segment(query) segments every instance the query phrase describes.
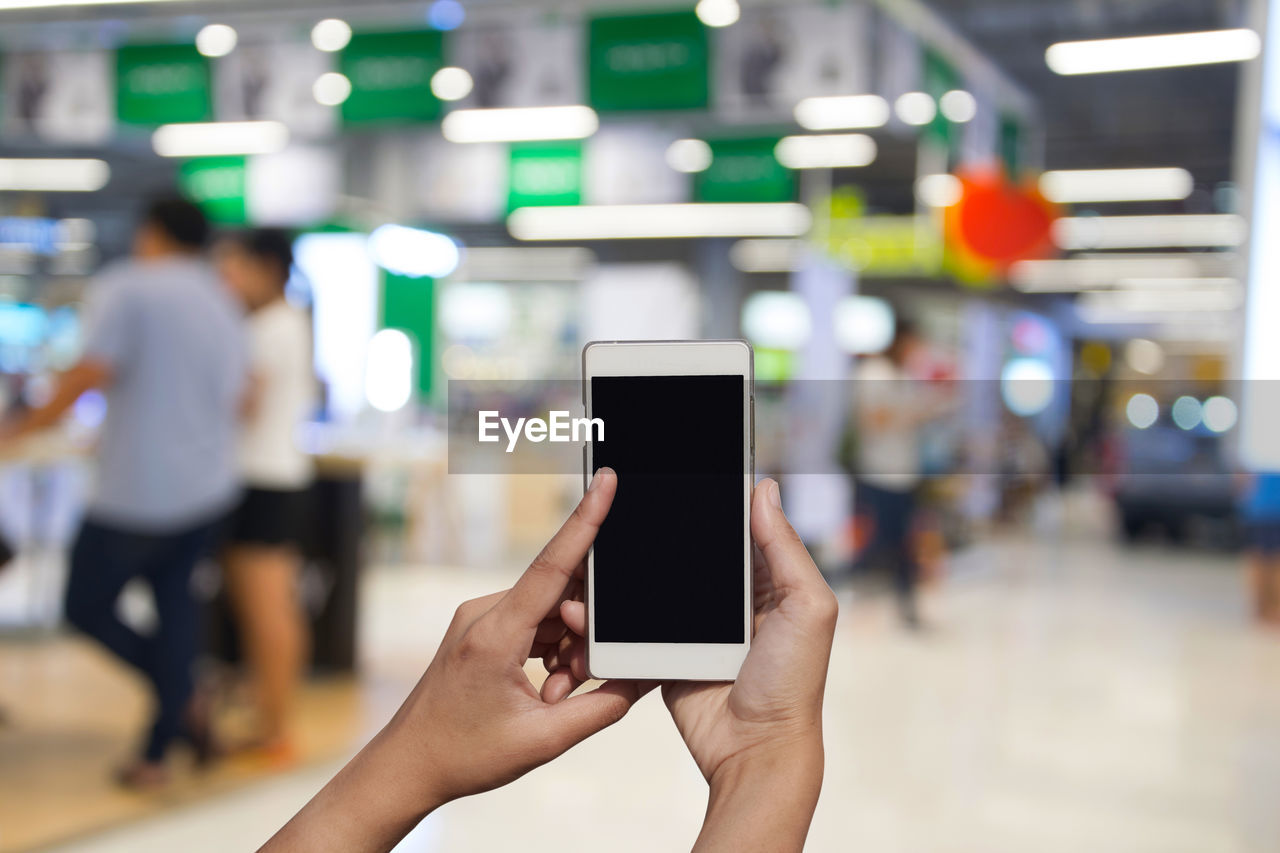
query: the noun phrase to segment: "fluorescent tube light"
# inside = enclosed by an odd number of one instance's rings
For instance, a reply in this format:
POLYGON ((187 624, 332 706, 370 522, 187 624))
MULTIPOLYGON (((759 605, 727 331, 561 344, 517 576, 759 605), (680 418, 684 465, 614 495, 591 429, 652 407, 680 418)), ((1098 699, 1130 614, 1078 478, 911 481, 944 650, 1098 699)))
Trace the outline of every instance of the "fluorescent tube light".
POLYGON ((13 158, 0 160, 0 191, 67 192, 90 192, 99 190, 109 181, 110 169, 107 163, 98 159, 70 159, 13 158))
POLYGON ((1061 75, 1088 74, 1199 65, 1252 60, 1261 53, 1261 40, 1257 33, 1249 29, 1222 30, 1057 43, 1046 49, 1045 58, 1048 68, 1061 75))
POLYGON ((1039 181, 1040 191, 1051 201, 1062 204, 1075 203, 1166 200, 1183 200, 1191 194, 1194 184, 1191 174, 1183 168, 1146 168, 1142 169, 1061 170, 1044 172, 1039 181))
POLYGON ((581 281, 595 264, 597 255, 589 249, 577 247, 469 247, 463 253, 461 265, 455 274, 456 278, 473 281, 581 281))
POLYGON ((866 134, 829 134, 809 136, 788 136, 780 140, 775 147, 775 155, 780 163, 792 169, 861 167, 874 162, 877 152, 876 142, 866 134))
POLYGON ((171 2, 182 2, 186 0, 0 0, 0 11, 66 7, 76 7, 87 6, 171 2))
POLYGON ((1243 291, 1238 282, 1233 282, 1234 286, 1204 287, 1178 290, 1150 289, 1099 291, 1082 294, 1076 307, 1082 317, 1165 314, 1170 313, 1230 312, 1242 305, 1243 291))
POLYGON ((595 133, 598 128, 598 117, 592 108, 581 105, 566 106, 477 109, 461 109, 450 112, 442 121, 442 133, 447 140, 457 143, 504 142, 586 138, 595 133))
POLYGON ((276 121, 239 121, 233 122, 189 123, 164 125, 156 129, 151 140, 156 154, 167 157, 193 157, 274 153, 285 148, 289 140, 289 131, 283 123, 276 121))
POLYGON ((808 130, 831 130, 882 127, 889 121, 890 107, 886 100, 878 95, 807 97, 798 102, 794 111, 796 122, 808 130))
POLYGON ((798 236, 806 233, 812 221, 809 211, 804 205, 796 203, 690 203, 668 204, 526 207, 513 211, 506 222, 511 233, 518 240, 581 240, 771 236, 798 236))
POLYGON ((1195 254, 1137 257, 1081 258, 1046 260, 1028 260, 1015 263, 1009 270, 1010 281, 1015 288, 1027 292, 1067 292, 1112 287, 1122 280, 1166 278, 1170 279, 1194 277, 1205 272, 1205 266, 1195 254))
POLYGON ((1232 247, 1240 245, 1247 235, 1247 224, 1243 217, 1232 214, 1192 214, 1185 215, 1093 217, 1064 217, 1054 221, 1052 230, 1054 242, 1061 248, 1067 250, 1193 247, 1232 247))

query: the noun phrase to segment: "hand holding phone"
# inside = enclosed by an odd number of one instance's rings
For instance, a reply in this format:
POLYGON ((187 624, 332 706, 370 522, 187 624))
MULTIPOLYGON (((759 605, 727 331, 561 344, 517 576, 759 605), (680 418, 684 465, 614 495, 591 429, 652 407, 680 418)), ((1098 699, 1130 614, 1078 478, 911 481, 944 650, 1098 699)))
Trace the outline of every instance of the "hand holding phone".
MULTIPOLYGON (((752 592, 755 635, 735 683, 665 681, 661 693, 684 741, 711 788, 711 800, 700 841, 716 849, 800 850, 820 791, 823 765, 822 701, 838 609, 836 599, 781 508, 778 484, 768 479, 755 486, 751 507, 750 528, 754 546, 752 592)), ((586 633, 586 611, 582 601, 567 601, 560 607, 564 624, 579 637, 586 633)), ((679 589, 669 589, 668 595, 679 596, 679 589)))

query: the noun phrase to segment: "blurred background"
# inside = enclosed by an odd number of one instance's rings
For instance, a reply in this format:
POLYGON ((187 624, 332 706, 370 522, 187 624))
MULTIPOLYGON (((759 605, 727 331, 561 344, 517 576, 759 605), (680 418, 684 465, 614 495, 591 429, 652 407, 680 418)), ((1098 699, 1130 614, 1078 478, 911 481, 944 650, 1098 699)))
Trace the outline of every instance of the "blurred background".
MULTIPOLYGON (((1280 255, 1269 233, 1280 203, 1280 8, 1261 0, 709 0, 693 3, 596 0, 319 0, 0 0, 0 411, 37 409, 80 354, 97 271, 130 253, 136 222, 154 196, 182 194, 223 231, 286 227, 294 255, 284 296, 308 321, 314 393, 292 439, 313 465, 296 588, 312 641, 286 755, 234 754, 206 769, 174 750, 170 785, 147 792, 112 783, 150 712, 145 682, 63 624, 68 552, 84 509, 106 396, 90 390, 57 427, 0 451, 0 532, 15 554, 0 574, 0 851, 251 850, 267 838, 387 719, 425 667, 458 602, 506 586, 559 524, 582 490, 580 471, 469 470, 450 455, 450 383, 483 381, 488 408, 537 413, 566 403, 553 380, 577 380, 588 339, 746 338, 756 350, 758 474, 779 477, 785 505, 842 602, 826 707, 827 776, 808 848, 817 851, 1280 851, 1279 492, 1264 488, 1280 465, 1269 385, 1280 378, 1280 255), (895 394, 860 394, 872 376, 905 382, 895 394)), ((400 850, 678 850, 693 843, 706 788, 657 700, 648 699, 618 726, 510 787, 433 813, 400 850)), ((253 700, 217 554, 192 577, 204 624, 200 670, 225 731, 252 728, 253 700)), ((146 588, 126 587, 118 610, 145 631, 155 609, 146 588)))

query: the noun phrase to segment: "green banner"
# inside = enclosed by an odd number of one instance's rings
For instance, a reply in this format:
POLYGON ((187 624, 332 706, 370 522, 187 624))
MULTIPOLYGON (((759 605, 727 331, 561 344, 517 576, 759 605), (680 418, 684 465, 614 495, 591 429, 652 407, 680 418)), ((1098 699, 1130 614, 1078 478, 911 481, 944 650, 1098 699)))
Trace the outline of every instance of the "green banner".
POLYGON ((706 30, 693 11, 621 16, 600 16, 590 19, 588 34, 588 79, 590 104, 599 111, 626 111, 704 109, 709 104, 709 50, 706 30))
POLYGON ((999 152, 1007 174, 1011 180, 1017 181, 1022 167, 1022 130, 1018 119, 1010 114, 1004 114, 1000 116, 999 135, 999 152))
POLYGON ((582 202, 583 172, 583 156, 581 142, 524 143, 511 145, 508 176, 508 211, 527 206, 576 205, 582 202))
MULTIPOLYGON (((937 104, 945 93, 962 87, 961 79, 947 61, 933 51, 926 51, 924 55, 923 89, 937 104)), ((927 135, 952 151, 962 135, 943 114, 940 107, 932 120, 924 129, 927 135)))
POLYGON ((209 64, 193 45, 133 45, 120 48, 116 54, 116 95, 117 115, 120 122, 144 125, 208 121, 213 116, 209 64))
POLYGON ((340 56, 339 70, 351 80, 352 92, 341 108, 344 124, 361 124, 434 121, 441 115, 441 103, 431 91, 431 78, 443 63, 443 34, 435 30, 355 34, 340 56))
POLYGON ((713 160, 709 167, 696 176, 696 199, 705 202, 767 202, 792 201, 795 195, 795 181, 793 172, 780 164, 773 151, 778 142, 778 137, 709 140, 713 160))
POLYGON ((243 157, 210 157, 186 161, 179 167, 178 184, 183 194, 200 206, 211 221, 225 225, 244 225, 247 221, 246 189, 247 181, 247 159, 243 157))
POLYGON ((382 270, 381 328, 391 328, 401 330, 415 342, 417 361, 416 389, 423 398, 430 394, 432 386, 434 319, 434 280, 430 278, 413 278, 395 274, 382 270))

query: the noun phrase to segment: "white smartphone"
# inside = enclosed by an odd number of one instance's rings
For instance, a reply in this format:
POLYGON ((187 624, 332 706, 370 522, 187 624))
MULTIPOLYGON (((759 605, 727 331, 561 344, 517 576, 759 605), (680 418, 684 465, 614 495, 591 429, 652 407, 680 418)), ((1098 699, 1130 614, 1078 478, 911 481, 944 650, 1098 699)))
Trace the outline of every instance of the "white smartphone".
POLYGON ((590 342, 583 350, 584 401, 588 417, 603 421, 603 439, 595 431, 585 449, 585 478, 606 465, 618 473, 617 495, 588 556, 586 591, 587 615, 587 670, 595 678, 723 681, 735 679, 750 646, 752 629, 751 545, 749 515, 754 472, 753 423, 754 394, 752 349, 744 341, 590 342))

